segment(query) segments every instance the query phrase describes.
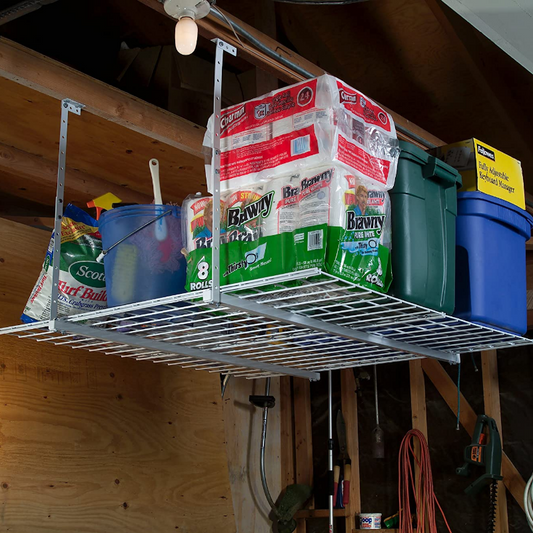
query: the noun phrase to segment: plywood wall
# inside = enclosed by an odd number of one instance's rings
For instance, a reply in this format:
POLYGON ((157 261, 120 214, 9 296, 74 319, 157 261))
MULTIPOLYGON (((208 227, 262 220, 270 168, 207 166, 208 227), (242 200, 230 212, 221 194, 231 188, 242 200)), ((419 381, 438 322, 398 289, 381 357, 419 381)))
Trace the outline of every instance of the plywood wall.
MULTIPOLYGON (((53 346, 0 336, 0 531, 19 533, 117 533, 235 531, 235 526, 228 473, 219 376, 53 346)), ((49 236, 45 232, 0 219, 0 326, 18 323, 18 317, 37 276, 49 236)))

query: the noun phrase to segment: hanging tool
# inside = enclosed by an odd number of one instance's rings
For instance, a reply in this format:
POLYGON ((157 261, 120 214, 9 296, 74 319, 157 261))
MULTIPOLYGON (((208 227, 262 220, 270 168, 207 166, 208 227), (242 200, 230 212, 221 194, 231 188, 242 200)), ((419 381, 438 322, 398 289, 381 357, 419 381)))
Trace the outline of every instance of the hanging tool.
POLYGON ((99 220, 103 210, 108 210, 112 209, 114 203, 120 203, 121 199, 111 193, 106 193, 88 202, 87 203, 87 207, 96 209, 96 220, 99 220))
POLYGON ((260 455, 260 472, 262 484, 265 496, 276 518, 277 533, 291 533, 296 529, 297 523, 294 516, 305 504, 310 498, 312 494, 312 488, 304 484, 294 484, 287 486, 283 495, 279 500, 279 503, 276 505, 270 493, 266 478, 265 457, 268 414, 268 410, 275 407, 275 398, 270 395, 270 385, 271 379, 267 377, 265 385, 265 395, 249 395, 249 401, 255 406, 263 409, 262 428, 260 455))
POLYGON ((332 372, 330 369, 328 372, 328 464, 329 486, 329 495, 328 499, 329 515, 329 527, 328 529, 329 533, 334 533, 334 479, 333 456, 333 422, 332 379, 332 372))
POLYGON ((496 423, 494 419, 483 414, 478 416, 472 439, 472 443, 465 448, 464 453, 464 457, 465 461, 464 465, 456 470, 457 474, 467 477, 470 476, 472 465, 483 466, 486 472, 477 479, 465 489, 465 493, 471 495, 475 495, 481 491, 485 486, 490 485, 490 502, 488 532, 492 533, 496 531, 496 520, 497 498, 498 481, 502 480, 501 472, 502 452, 501 441, 496 423))
POLYGON ((374 365, 374 387, 375 403, 376 425, 372 433, 373 440, 372 447, 372 456, 375 458, 381 459, 385 457, 384 444, 384 430, 380 427, 379 418, 378 388, 377 379, 377 365, 374 365))
POLYGON ((349 502, 350 489, 351 471, 351 461, 347 453, 346 430, 344 419, 340 409, 337 414, 336 425, 337 436, 339 447, 339 454, 337 458, 337 462, 334 468, 334 506, 337 508, 344 508, 349 502))

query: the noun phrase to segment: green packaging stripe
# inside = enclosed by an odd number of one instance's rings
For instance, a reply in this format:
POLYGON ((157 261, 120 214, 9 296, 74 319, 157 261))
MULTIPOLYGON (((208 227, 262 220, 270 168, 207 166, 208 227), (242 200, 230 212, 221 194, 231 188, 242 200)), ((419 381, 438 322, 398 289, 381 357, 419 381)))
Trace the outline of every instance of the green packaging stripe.
MULTIPOLYGON (((325 250, 327 235, 327 226, 324 224, 271 236, 262 237, 254 241, 236 241, 222 244, 220 263, 222 285, 244 282, 310 268, 325 268, 325 250)), ((190 291, 205 289, 211 287, 212 255, 210 247, 191 251, 188 255, 187 262, 187 274, 186 289, 190 291)))

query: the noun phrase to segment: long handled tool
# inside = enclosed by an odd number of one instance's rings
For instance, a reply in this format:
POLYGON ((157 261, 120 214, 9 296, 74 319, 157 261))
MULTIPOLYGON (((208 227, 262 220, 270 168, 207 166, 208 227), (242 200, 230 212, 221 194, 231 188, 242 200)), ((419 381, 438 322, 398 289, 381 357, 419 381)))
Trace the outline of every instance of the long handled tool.
POLYGON ((332 372, 331 369, 328 373, 328 438, 329 436, 328 445, 328 460, 329 482, 329 533, 333 533, 334 529, 334 482, 333 459, 333 418, 332 395, 332 372))
POLYGON ((341 409, 337 414, 336 425, 337 437, 339 448, 339 453, 337 457, 337 462, 334 468, 334 508, 344 508, 349 504, 351 472, 351 461, 347 451, 346 428, 341 409))
POLYGON ((374 365, 374 383, 375 405, 376 422, 376 426, 373 431, 373 435, 372 452, 373 457, 381 459, 385 457, 384 446, 384 430, 380 427, 379 418, 378 388, 377 379, 377 365, 374 365))

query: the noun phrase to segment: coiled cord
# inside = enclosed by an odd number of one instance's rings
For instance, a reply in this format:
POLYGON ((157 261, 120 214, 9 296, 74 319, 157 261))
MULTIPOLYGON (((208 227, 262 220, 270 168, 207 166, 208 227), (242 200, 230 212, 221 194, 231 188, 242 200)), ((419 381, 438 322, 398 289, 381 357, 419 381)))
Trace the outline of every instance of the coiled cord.
POLYGON ((533 474, 527 483, 526 488, 524 494, 524 507, 529 527, 533 532, 533 474))
POLYGON ((400 533, 414 533, 411 511, 411 494, 415 494, 417 533, 437 533, 435 506, 436 503, 443 517, 449 533, 451 530, 436 496, 434 492, 431 465, 428 444, 423 434, 418 430, 411 430, 405 436, 401 443, 399 455, 399 507, 400 533), (419 439, 420 459, 415 454, 415 439, 419 439), (414 465, 416 461, 418 468, 418 478, 415 483, 414 465), (419 489, 418 494, 416 489, 417 485, 419 489))

